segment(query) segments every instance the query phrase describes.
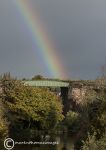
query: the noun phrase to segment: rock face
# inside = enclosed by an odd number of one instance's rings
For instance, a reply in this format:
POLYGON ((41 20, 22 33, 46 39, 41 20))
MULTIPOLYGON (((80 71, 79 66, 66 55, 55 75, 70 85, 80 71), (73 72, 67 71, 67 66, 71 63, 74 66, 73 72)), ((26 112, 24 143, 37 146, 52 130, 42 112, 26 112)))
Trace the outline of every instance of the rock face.
POLYGON ((0 95, 2 92, 2 87, 0 83, 0 95))
POLYGON ((68 97, 68 98, 73 100, 76 104, 80 104, 84 99, 85 94, 87 90, 86 87, 77 88, 76 86, 75 88, 73 87, 69 90, 68 97))
POLYGON ((63 105, 64 106, 63 109, 63 114, 66 115, 68 111, 73 109, 76 110, 74 109, 78 110, 81 108, 79 107, 82 102, 83 102, 85 95, 87 91, 87 87, 85 86, 79 86, 81 87, 77 86, 71 86, 68 88, 61 88, 61 93, 63 105))
POLYGON ((80 109, 80 104, 84 101, 86 93, 88 89, 89 88, 85 85, 86 86, 82 85, 70 85, 67 90, 67 92, 65 92, 65 88, 62 93, 63 93, 62 96, 64 109, 63 109, 65 116, 69 110, 80 111, 81 107, 80 109))

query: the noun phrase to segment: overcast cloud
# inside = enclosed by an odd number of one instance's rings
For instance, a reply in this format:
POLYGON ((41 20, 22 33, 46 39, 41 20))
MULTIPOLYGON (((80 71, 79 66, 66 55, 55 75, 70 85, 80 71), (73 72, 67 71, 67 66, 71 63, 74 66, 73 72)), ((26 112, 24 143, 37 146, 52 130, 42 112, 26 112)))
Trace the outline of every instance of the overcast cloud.
MULTIPOLYGON (((100 67, 106 63, 106 0, 30 0, 37 11, 41 20, 46 26, 49 35, 55 44, 62 60, 65 68, 67 72, 67 76, 69 77, 83 79, 92 79, 97 77, 100 73, 100 67)), ((32 37, 24 19, 19 14, 18 10, 12 2, 12 0, 0 0, 0 73, 10 71, 14 75, 20 77, 31 77, 35 74, 42 74, 46 76, 50 76, 49 71, 45 70, 44 64, 41 64, 39 54, 35 53, 32 42, 33 41, 32 37)))

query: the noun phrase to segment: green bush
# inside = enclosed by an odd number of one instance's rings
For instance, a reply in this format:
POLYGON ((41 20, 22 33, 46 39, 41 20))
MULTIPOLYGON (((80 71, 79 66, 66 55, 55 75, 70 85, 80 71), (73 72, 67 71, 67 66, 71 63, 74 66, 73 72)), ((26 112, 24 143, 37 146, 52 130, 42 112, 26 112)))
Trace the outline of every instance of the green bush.
POLYGON ((66 116, 65 121, 66 126, 67 124, 68 129, 71 129, 76 128, 74 127, 79 125, 77 124, 79 120, 79 114, 78 113, 73 111, 69 111, 66 116))
POLYGON ((3 106, 1 100, 0 98, 0 149, 3 144, 4 140, 8 135, 8 125, 7 121, 5 117, 3 106))
POLYGON ((103 135, 102 138, 101 137, 98 141, 96 138, 96 134, 95 133, 92 135, 88 134, 88 136, 85 142, 84 140, 83 143, 82 150, 106 150, 106 134, 103 135))
POLYGON ((55 94, 44 88, 40 88, 25 86, 24 85, 21 81, 15 80, 10 80, 6 81, 3 81, 4 90, 3 93, 3 100, 6 107, 8 111, 8 119, 10 120, 11 126, 15 126, 21 129, 24 129, 29 128, 29 129, 33 128, 42 130, 43 129, 50 129, 55 127, 57 123, 63 119, 62 110, 62 105, 59 99, 55 94))

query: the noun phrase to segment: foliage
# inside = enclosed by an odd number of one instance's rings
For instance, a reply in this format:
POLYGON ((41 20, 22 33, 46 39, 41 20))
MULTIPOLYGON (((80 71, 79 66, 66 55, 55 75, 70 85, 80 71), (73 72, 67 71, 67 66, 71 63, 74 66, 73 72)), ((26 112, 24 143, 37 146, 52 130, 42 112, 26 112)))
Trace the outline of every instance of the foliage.
POLYGON ((89 110, 88 108, 89 112, 88 111, 89 115, 90 128, 94 128, 92 129, 97 132, 97 136, 100 136, 98 137, 102 136, 102 135, 106 130, 106 94, 105 92, 101 90, 101 92, 97 93, 96 99, 92 102, 94 103, 89 104, 89 110))
POLYGON ((83 101, 82 102, 80 107, 81 107, 82 112, 81 113, 80 112, 83 123, 85 122, 89 127, 90 130, 92 130, 92 127, 94 131, 95 129, 98 133, 100 132, 104 132, 106 128, 105 129, 106 125, 106 95, 105 91, 102 91, 102 90, 98 93, 94 92, 96 91, 91 90, 87 90, 87 92, 83 101))
POLYGON ((77 145, 78 149, 81 149, 79 148, 82 144, 81 143, 82 140, 85 141, 83 148, 83 150, 91 150, 89 149, 98 150, 96 149, 100 150, 99 149, 101 143, 103 146, 103 142, 104 138, 102 138, 103 136, 106 137, 106 135, 103 134, 106 133, 106 95, 105 90, 101 89, 98 91, 97 89, 96 93, 93 89, 88 89, 86 94, 81 104, 80 105, 81 109, 80 109, 81 111, 79 112, 80 114, 79 122, 81 122, 82 128, 81 126, 79 131, 83 128, 81 135, 78 137, 78 141, 77 145), (86 140, 87 132, 89 132, 88 138, 86 140), (93 134, 94 133, 96 134, 93 134), (78 146, 79 144, 79 147, 78 146))
POLYGON ((22 82, 21 84, 21 81, 15 80, 10 80, 6 81, 3 81, 3 99, 8 111, 7 117, 8 117, 10 121, 12 126, 18 125, 17 126, 22 129, 27 128, 46 129, 49 129, 54 128, 57 123, 63 119, 62 110, 62 105, 56 95, 53 93, 47 90, 48 89, 35 88, 27 86, 24 86, 22 82))
POLYGON ((32 77, 32 80, 43 80, 45 78, 41 75, 34 75, 36 76, 32 77))
POLYGON ((8 135, 8 125, 9 125, 5 117, 5 112, 3 108, 2 100, 0 98, 0 149, 3 144, 4 140, 8 135))
POLYGON ((67 114, 65 119, 65 123, 69 129, 74 129, 72 128, 76 126, 74 125, 77 125, 79 117, 79 114, 78 113, 73 111, 69 111, 67 114))
POLYGON ((95 133, 92 135, 88 134, 88 136, 85 142, 84 140, 83 143, 82 150, 106 150, 106 134, 104 135, 103 136, 101 139, 97 140, 96 137, 96 133, 95 133))

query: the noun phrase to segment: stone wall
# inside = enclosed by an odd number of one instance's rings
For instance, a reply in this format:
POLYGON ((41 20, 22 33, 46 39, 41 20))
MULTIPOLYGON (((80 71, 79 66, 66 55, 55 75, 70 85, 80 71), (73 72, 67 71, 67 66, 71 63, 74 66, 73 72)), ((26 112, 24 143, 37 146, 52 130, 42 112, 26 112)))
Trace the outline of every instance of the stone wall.
POLYGON ((2 88, 0 83, 0 95, 2 92, 2 88))
POLYGON ((75 87, 70 87, 69 91, 68 92, 68 99, 72 99, 76 104, 80 104, 84 99, 87 89, 86 87, 77 87, 79 88, 75 87))

